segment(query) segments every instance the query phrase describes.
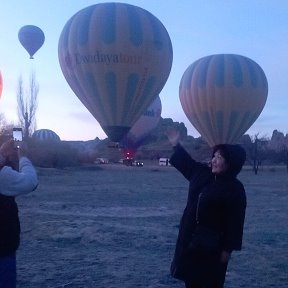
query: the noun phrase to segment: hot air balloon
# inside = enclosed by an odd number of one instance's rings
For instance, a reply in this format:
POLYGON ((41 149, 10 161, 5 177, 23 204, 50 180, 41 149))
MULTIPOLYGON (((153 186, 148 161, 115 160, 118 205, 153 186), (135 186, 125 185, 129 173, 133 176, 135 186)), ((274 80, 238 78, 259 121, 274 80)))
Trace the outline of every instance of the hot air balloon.
POLYGON ((0 70, 0 96, 1 98, 3 87, 3 80, 2 75, 0 70))
POLYGON ((48 129, 40 129, 33 132, 32 139, 39 141, 49 141, 58 142, 60 141, 60 137, 53 131, 48 129))
POLYGON ((173 56, 171 40, 163 24, 149 12, 136 6, 122 3, 101 3, 85 8, 74 15, 65 25, 59 39, 58 53, 61 69, 69 85, 81 101, 99 123, 111 141, 119 142, 143 113, 149 105, 159 94, 167 80, 171 69, 173 56))
POLYGON ((120 142, 120 144, 123 148, 123 153, 126 158, 133 158, 136 152, 138 147, 142 145, 143 142, 149 135, 157 126, 161 117, 162 106, 161 101, 159 95, 146 110, 142 115, 136 122, 129 131, 123 138, 120 142))
POLYGON ((179 89, 179 95, 182 107, 187 117, 191 123, 198 131, 203 138, 211 146, 222 143, 235 143, 250 127, 256 120, 264 108, 267 99, 268 89, 268 84, 265 74, 260 66, 252 60, 243 56, 231 54, 219 54, 205 57, 198 60, 189 66, 182 76, 179 89))
POLYGON ((40 49, 43 44, 45 40, 45 36, 43 32, 39 27, 32 25, 26 25, 21 28, 18 33, 18 38, 20 42, 30 56, 30 59, 33 59, 34 54, 40 49))

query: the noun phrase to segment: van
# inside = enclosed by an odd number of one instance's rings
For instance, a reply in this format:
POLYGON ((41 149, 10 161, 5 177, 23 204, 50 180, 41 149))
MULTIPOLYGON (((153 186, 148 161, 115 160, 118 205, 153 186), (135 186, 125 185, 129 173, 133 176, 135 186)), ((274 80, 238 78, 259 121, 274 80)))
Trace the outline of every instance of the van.
POLYGON ((106 158, 98 158, 93 162, 96 164, 108 164, 109 162, 110 161, 106 158))
POLYGON ((169 163, 169 158, 160 158, 159 161, 159 165, 162 166, 171 166, 170 161, 169 163))

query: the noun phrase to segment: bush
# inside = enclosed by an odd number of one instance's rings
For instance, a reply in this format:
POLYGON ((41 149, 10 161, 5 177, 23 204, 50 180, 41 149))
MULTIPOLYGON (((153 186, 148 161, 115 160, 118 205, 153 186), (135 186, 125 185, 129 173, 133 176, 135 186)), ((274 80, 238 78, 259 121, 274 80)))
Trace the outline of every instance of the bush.
POLYGON ((69 166, 75 166, 79 165, 78 155, 77 151, 73 149, 66 143, 59 141, 48 140, 42 141, 30 139, 29 144, 29 157, 35 166, 46 168, 63 168, 69 166))

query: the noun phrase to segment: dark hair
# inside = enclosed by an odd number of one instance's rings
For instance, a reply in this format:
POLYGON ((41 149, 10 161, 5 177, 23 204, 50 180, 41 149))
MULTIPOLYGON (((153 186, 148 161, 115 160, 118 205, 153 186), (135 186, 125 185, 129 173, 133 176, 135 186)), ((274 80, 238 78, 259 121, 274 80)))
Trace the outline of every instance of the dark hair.
POLYGON ((220 144, 213 147, 213 156, 217 150, 225 160, 229 166, 227 172, 233 176, 236 176, 241 170, 246 160, 246 153, 244 149, 239 145, 227 144, 220 144))

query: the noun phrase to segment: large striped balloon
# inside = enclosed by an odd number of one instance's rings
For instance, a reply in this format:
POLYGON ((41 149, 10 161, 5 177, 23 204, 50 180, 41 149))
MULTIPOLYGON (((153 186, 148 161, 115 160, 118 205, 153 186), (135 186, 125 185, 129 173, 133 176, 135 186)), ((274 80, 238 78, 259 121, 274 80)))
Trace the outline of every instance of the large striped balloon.
POLYGON ((41 129, 34 131, 34 133, 32 135, 32 139, 34 139, 40 141, 49 141, 58 142, 60 141, 60 137, 53 131, 49 129, 41 129))
POLYGON ((172 64, 172 45, 169 35, 162 23, 148 11, 132 5, 120 3, 102 3, 85 8, 74 15, 66 24, 60 36, 58 50, 59 60, 62 71, 71 88, 101 126, 110 139, 117 142, 125 135, 149 105, 159 94, 168 79, 172 64))
POLYGON ((235 143, 250 127, 256 120, 264 108, 267 99, 268 89, 268 85, 266 77, 261 67, 251 59, 243 56, 231 54, 221 54, 204 57, 198 60, 189 66, 183 75, 180 83, 179 94, 182 107, 188 119, 210 146, 222 143, 235 143))

